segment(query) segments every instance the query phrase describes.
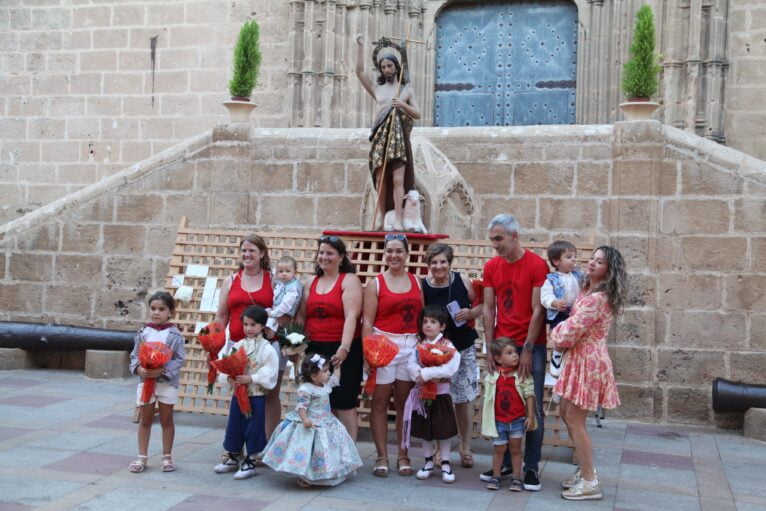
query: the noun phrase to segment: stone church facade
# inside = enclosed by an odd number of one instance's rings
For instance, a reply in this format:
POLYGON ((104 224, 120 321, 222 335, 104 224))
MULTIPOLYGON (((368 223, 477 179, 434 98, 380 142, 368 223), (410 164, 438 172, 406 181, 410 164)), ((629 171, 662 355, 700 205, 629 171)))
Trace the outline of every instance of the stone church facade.
MULTIPOLYGON (((242 21, 255 17, 260 23, 264 65, 254 99, 258 104, 252 124, 263 127, 367 127, 374 107, 353 76, 357 31, 365 34, 369 42, 381 36, 402 37, 409 30, 411 39, 426 42, 409 44, 410 77, 425 116, 419 125, 435 125, 437 77, 439 24, 452 10, 495 8, 498 2, 431 0, 191 0, 168 3, 151 0, 130 1, 9 0, 0 4, 0 151, 0 222, 7 221, 139 162, 226 119, 221 102, 225 100, 232 48, 242 21)), ((759 104, 766 90, 766 10, 757 0, 667 0, 651 2, 658 26, 658 48, 663 68, 659 118, 665 122, 764 159, 766 151, 760 141, 766 134, 766 109, 759 104)), ((572 24, 574 80, 563 80, 573 86, 575 124, 606 124, 620 119, 619 78, 630 40, 634 13, 642 2, 635 0, 575 0, 576 16, 572 24)), ((531 3, 543 17, 553 2, 531 3)), ((514 124, 505 117, 494 124, 514 124)))

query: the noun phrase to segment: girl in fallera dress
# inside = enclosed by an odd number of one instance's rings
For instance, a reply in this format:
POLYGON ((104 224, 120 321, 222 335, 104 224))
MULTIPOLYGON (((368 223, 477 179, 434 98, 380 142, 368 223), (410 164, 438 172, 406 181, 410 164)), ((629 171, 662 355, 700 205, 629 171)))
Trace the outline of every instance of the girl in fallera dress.
POLYGON ((363 465, 354 442, 341 422, 332 413, 330 407, 330 393, 340 380, 340 367, 330 374, 330 361, 317 353, 308 353, 301 366, 301 383, 297 392, 298 401, 296 410, 289 412, 282 423, 277 427, 264 452, 263 462, 276 471, 296 476, 299 485, 305 487, 313 485, 334 486, 342 482, 363 465))

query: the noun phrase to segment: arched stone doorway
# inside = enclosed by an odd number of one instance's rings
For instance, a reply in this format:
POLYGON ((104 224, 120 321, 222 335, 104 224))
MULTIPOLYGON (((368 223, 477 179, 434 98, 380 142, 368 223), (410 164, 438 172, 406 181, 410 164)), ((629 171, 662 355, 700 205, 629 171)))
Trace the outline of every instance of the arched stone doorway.
POLYGON ((478 4, 474 2, 448 4, 436 18, 436 42, 434 124, 438 126, 480 126, 503 125, 568 124, 575 123, 577 52, 577 7, 572 1, 554 0, 542 2, 507 1, 478 4))

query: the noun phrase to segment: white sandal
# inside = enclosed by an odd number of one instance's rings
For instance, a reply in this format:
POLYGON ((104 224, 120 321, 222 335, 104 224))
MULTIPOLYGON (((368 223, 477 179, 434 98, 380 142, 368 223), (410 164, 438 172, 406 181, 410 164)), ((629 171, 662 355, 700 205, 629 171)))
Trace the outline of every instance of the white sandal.
POLYGON ((136 459, 129 465, 130 472, 135 473, 140 473, 144 471, 146 467, 146 463, 148 458, 146 455, 138 455, 136 459))

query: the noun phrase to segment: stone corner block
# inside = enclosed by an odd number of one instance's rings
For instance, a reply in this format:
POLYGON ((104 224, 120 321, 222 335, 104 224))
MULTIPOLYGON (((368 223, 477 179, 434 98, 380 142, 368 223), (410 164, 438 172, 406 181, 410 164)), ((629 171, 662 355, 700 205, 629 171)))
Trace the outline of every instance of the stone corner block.
POLYGON ((29 368, 33 365, 31 358, 30 353, 24 350, 16 348, 0 348, 0 370, 13 370, 29 368))
POLYGON ((766 442, 766 409, 762 408, 751 408, 745 413, 744 420, 744 425, 743 432, 744 436, 750 438, 765 442, 766 442))
POLYGON ((127 351, 95 350, 88 349, 86 352, 84 372, 87 377, 97 379, 125 378, 131 375, 129 368, 130 356, 127 351))
POLYGON ((249 141, 250 137, 250 125, 242 123, 232 123, 230 124, 220 124, 214 127, 212 133, 212 138, 213 142, 226 141, 234 141, 238 142, 249 141))

